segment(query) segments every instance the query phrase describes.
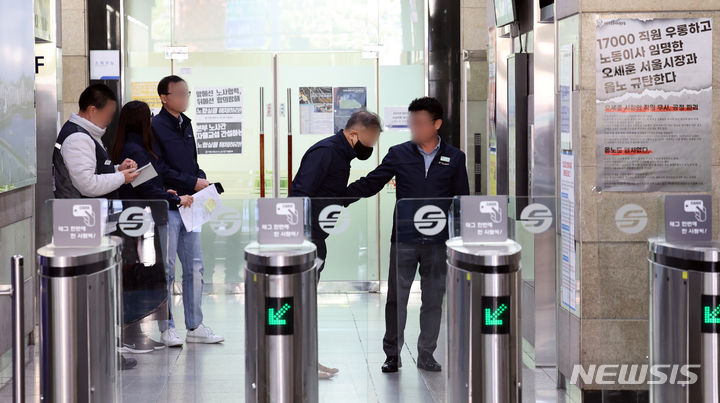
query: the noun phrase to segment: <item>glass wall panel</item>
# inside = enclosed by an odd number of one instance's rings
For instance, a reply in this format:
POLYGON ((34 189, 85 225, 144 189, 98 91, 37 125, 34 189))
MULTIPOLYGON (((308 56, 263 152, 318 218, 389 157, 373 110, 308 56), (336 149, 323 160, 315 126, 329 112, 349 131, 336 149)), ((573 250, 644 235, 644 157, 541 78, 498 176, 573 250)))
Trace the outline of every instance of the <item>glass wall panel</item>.
MULTIPOLYGON (((303 155, 312 144, 332 133, 300 134, 299 87, 324 86, 334 87, 353 86, 366 87, 366 107, 384 117, 384 107, 406 107, 411 100, 425 93, 425 10, 423 0, 363 0, 352 3, 321 0, 154 0, 150 1, 124 0, 125 48, 124 102, 140 98, 159 110, 156 88, 158 80, 167 74, 177 74, 186 79, 192 93, 187 115, 192 119, 199 146, 199 161, 209 179, 223 184, 228 203, 260 196, 260 133, 263 126, 265 189, 267 197, 273 194, 273 154, 277 148, 279 196, 286 196, 288 187, 287 114, 291 113, 293 141, 292 158, 292 175, 296 173, 303 155), (241 138, 230 152, 216 153, 206 148, 205 133, 215 133, 205 123, 209 118, 196 113, 208 91, 234 91, 240 93, 241 116, 235 116, 233 130, 239 130, 241 138), (187 48, 187 60, 169 60, 165 54, 167 46, 187 48), (273 108, 278 112, 278 144, 273 143, 273 108), (277 83, 278 105, 273 105, 274 79, 277 83), (278 59, 277 77, 273 70, 273 55, 278 59), (286 93, 290 88, 290 104, 286 93)), ((365 202, 366 214, 362 224, 373 230, 367 231, 367 280, 386 279, 392 213, 395 205, 394 183, 390 182, 378 195, 365 202)), ((370 160, 352 162, 351 181, 371 171, 384 157, 389 147, 409 139, 409 132, 403 127, 387 128, 370 160)), ((216 274, 213 261, 206 261, 208 283, 235 281, 230 273, 216 274)), ((212 259, 216 246, 208 244, 213 235, 203 234, 203 243, 206 259, 212 259)), ((322 279, 355 281, 354 273, 339 271, 322 279)))

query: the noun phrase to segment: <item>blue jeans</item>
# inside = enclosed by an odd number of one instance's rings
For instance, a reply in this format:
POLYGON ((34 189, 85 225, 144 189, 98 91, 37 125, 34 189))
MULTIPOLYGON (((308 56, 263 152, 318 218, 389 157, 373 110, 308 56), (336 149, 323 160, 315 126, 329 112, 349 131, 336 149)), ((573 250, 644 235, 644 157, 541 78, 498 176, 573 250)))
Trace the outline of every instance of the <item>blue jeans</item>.
MULTIPOLYGON (((203 261, 200 232, 186 232, 180 214, 177 210, 168 210, 168 249, 165 255, 166 262, 165 266, 168 288, 168 303, 171 307, 172 295, 172 286, 175 276, 175 268, 176 256, 179 257, 182 267, 182 284, 183 292, 182 296, 185 319, 185 325, 187 329, 195 329, 202 323, 203 317, 201 309, 201 302, 203 286, 203 261)), ((160 321, 159 326, 161 331, 165 331, 169 327, 175 327, 171 311, 170 318, 166 324, 160 321)))

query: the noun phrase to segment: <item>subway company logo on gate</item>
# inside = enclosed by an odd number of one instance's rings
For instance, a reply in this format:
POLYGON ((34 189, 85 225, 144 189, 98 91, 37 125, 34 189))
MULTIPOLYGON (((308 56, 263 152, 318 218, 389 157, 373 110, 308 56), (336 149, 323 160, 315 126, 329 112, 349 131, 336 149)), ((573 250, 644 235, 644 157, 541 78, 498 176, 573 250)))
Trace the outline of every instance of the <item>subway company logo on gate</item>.
POLYGON ((546 206, 540 203, 533 203, 525 207, 521 212, 520 219, 521 225, 528 231, 532 233, 541 233, 546 231, 551 227, 553 218, 551 210, 546 206))
POLYGON ((122 211, 118 219, 118 227, 123 233, 130 237, 138 237, 144 235, 153 226, 153 220, 149 208, 144 208, 136 206, 129 207, 122 211))
POLYGON ((422 234, 428 236, 433 236, 438 234, 444 230, 447 224, 447 220, 445 212, 440 207, 433 205, 426 205, 419 208, 414 215, 413 222, 416 230, 422 234))
POLYGON ((318 223, 321 229, 328 234, 339 234, 345 232, 349 227, 351 223, 351 219, 349 214, 343 206, 335 204, 331 204, 322 209, 318 217, 318 223))

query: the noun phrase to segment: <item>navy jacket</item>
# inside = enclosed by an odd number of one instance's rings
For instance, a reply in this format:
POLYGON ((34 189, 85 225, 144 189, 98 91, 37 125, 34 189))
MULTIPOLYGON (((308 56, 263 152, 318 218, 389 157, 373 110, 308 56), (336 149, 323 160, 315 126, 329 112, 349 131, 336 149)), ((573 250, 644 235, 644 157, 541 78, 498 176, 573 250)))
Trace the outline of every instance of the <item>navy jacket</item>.
POLYGON ((168 188, 176 190, 179 195, 193 194, 196 183, 198 178, 206 179, 206 174, 200 168, 197 161, 197 150, 191 121, 186 115, 181 114, 182 122, 163 108, 152 120, 152 125, 156 141, 152 149, 165 166, 163 172, 158 171, 168 188))
MULTIPOLYGON (((442 141, 426 175, 424 160, 415 143, 408 141, 391 147, 380 165, 366 176, 357 180, 348 186, 346 196, 353 197, 369 197, 377 193, 394 177, 396 182, 396 200, 411 198, 450 198, 456 196, 469 194, 469 187, 465 154, 459 149, 442 141)), ((446 201, 428 203, 427 201, 417 202, 406 201, 401 204, 400 209, 396 206, 394 217, 394 226, 391 240, 396 241, 396 227, 401 238, 397 241, 426 242, 431 243, 444 242, 448 237, 447 229, 433 237, 422 236, 411 228, 414 212, 422 205, 435 204, 447 213, 451 204, 446 201)))
POLYGON ((292 182, 289 194, 290 197, 311 197, 311 207, 312 238, 316 240, 327 238, 327 234, 319 227, 318 218, 319 213, 325 206, 338 203, 347 204, 337 200, 345 194, 350 172, 350 163, 357 155, 348 142, 342 130, 334 135, 321 140, 309 148, 302 158, 298 171, 292 182))
POLYGON ((166 200, 170 209, 176 210, 180 200, 178 196, 168 193, 162 178, 162 172, 165 170, 163 164, 146 150, 142 143, 142 135, 135 133, 128 133, 125 143, 122 150, 120 161, 129 158, 133 160, 137 163, 138 167, 142 167, 151 162, 154 169, 158 172, 157 176, 133 188, 131 184, 124 184, 119 190, 121 199, 166 200))
POLYGON ((292 197, 343 197, 349 179, 350 169, 350 163, 357 155, 348 142, 343 132, 340 131, 334 135, 321 140, 309 148, 302 158, 299 169, 292 182, 289 194, 292 197))

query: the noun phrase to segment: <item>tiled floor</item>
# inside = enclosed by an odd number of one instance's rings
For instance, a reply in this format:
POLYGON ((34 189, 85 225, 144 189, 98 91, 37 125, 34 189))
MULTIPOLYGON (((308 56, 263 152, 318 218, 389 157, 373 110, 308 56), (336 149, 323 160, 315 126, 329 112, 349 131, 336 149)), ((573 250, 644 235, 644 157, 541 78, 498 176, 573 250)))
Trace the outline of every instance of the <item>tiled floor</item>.
MULTIPOLYGON (((418 330, 419 294, 411 294, 406 337, 407 343, 402 353, 403 367, 398 374, 382 374, 379 367, 385 358, 382 349, 384 294, 320 294, 318 298, 319 336, 319 359, 322 364, 339 368, 340 372, 333 380, 319 381, 320 402, 445 402, 445 372, 429 373, 417 369, 414 365, 418 330)), ((122 372, 122 402, 136 403, 153 402, 244 402, 244 369, 243 294, 205 295, 203 308, 206 324, 226 338, 225 343, 217 345, 186 345, 182 348, 163 349, 149 354, 133 355, 139 362, 137 369, 122 372)), ((554 370, 523 368, 523 402, 565 402, 565 395, 555 389, 554 370)), ((38 391, 37 353, 27 369, 27 392, 29 402, 39 402, 38 391)), ((445 328, 442 329, 436 358, 444 364, 445 328)), ((183 324, 179 297, 175 297, 176 324, 183 324)), ((10 399, 10 386, 0 390, 0 401, 4 402, 10 399)), ((146 330, 157 337, 157 326, 150 323, 146 330)), ((184 329, 179 329, 180 336, 184 338, 184 329)))

